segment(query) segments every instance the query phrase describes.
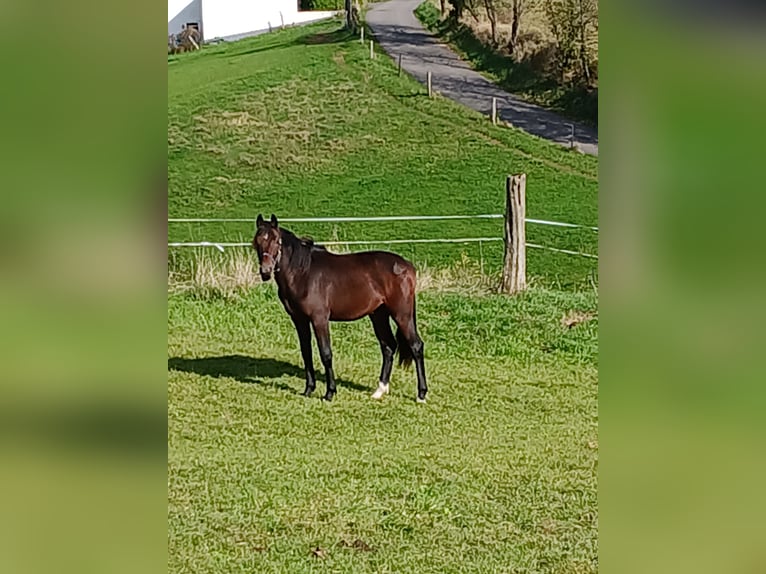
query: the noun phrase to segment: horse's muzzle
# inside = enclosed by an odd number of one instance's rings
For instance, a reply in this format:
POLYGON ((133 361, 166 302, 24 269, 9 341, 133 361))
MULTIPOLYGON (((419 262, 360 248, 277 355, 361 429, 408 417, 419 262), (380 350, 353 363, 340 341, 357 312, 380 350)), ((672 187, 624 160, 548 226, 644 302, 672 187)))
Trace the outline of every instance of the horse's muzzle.
POLYGON ((261 258, 260 263, 260 273, 261 277, 264 282, 268 281, 273 273, 275 268, 276 259, 269 253, 264 253, 261 258))

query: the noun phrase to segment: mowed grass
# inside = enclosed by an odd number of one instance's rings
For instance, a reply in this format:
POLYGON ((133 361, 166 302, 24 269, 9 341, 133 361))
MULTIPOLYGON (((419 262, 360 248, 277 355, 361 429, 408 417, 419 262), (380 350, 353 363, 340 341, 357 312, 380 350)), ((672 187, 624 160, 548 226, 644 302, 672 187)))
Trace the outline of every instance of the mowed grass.
POLYGON ((425 342, 430 391, 427 405, 415 403, 415 372, 394 368, 391 395, 379 402, 371 399, 380 367, 380 352, 368 320, 331 326, 339 391, 331 405, 319 399, 325 388, 322 375, 314 398, 300 396, 304 384, 297 338, 271 283, 234 298, 200 297, 191 293, 169 296, 168 459, 169 572, 452 572, 581 573, 597 571, 597 323, 595 294, 535 290, 514 298, 493 295, 480 297, 425 291, 418 295, 419 326, 425 342))
MULTIPOLYGON (((597 159, 573 152, 513 129, 492 126, 486 118, 443 98, 428 99, 422 86, 406 75, 398 76, 394 63, 381 52, 371 61, 368 47, 339 29, 339 22, 329 22, 275 33, 169 58, 168 97, 168 143, 169 211, 171 217, 252 218, 260 212, 288 217, 473 214, 503 213, 506 174, 527 172, 527 215, 532 218, 597 225, 597 159)), ((292 231, 322 240, 376 240, 385 249, 387 239, 458 237, 502 237, 502 220, 319 224, 289 224, 292 231)), ((529 249, 528 273, 537 284, 552 287, 590 288, 598 267, 593 259, 529 249)), ((389 246, 419 264, 448 265, 464 253, 495 271, 502 266, 502 243, 475 245, 403 245, 389 246)), ((249 241, 254 226, 247 222, 222 224, 170 224, 170 240, 249 241)), ((529 225, 528 242, 596 254, 598 240, 596 232, 529 225)))

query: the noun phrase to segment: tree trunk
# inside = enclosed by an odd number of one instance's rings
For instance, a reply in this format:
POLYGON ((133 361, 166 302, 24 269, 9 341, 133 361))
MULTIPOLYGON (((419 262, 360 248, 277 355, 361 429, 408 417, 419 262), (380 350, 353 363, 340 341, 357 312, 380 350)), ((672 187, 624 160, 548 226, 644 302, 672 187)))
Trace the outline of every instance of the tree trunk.
POLYGON ((520 0, 514 0, 512 8, 511 39, 510 37, 509 47, 511 55, 515 53, 521 14, 520 11, 520 0))
POLYGON ((463 8, 464 0, 451 0, 452 8, 451 14, 453 19, 454 19, 455 23, 459 23, 462 18, 463 14, 463 8))
POLYGON ((469 2, 465 2, 465 9, 467 9, 470 15, 473 17, 475 22, 478 23, 480 22, 479 18, 474 8, 469 2))
POLYGON ((492 0, 484 0, 485 11, 490 22, 491 28, 491 35, 493 47, 497 47, 497 17, 494 5, 492 0))
POLYGON ((583 71, 583 75, 586 85, 590 85, 590 73, 588 60, 586 39, 587 33, 587 23, 584 12, 583 0, 579 0, 579 14, 580 58, 583 71))

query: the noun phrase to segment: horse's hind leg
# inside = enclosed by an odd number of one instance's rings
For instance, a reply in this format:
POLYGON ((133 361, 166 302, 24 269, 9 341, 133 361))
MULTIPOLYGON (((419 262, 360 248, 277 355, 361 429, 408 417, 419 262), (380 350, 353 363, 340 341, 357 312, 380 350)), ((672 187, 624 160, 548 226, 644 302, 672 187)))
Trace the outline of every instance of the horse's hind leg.
POLYGON ((321 319, 312 321, 322 363, 325 369, 326 383, 326 393, 323 398, 328 401, 331 401, 336 393, 336 387, 332 363, 332 353, 330 339, 329 323, 326 317, 321 319))
MULTIPOLYGON (((417 331, 415 317, 414 302, 412 308, 413 309, 396 313, 393 317, 398 326, 405 341, 409 345, 416 368, 418 392, 417 396, 418 402, 425 402, 428 390, 426 381, 426 377, 424 361, 424 344, 417 331)), ((400 348, 400 357, 403 351, 400 348)))
POLYGON ((382 364, 378 388, 372 396, 375 399, 379 399, 389 391, 389 382, 395 353, 397 345, 390 323, 390 315, 387 309, 381 306, 370 316, 376 336, 379 341, 382 353, 382 364))

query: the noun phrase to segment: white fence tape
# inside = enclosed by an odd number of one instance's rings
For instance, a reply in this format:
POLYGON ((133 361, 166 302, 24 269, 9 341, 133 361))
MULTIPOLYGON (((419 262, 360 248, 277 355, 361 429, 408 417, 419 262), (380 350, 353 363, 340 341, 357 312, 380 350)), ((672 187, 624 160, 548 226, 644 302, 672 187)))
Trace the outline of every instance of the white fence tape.
MULTIPOLYGON (((280 218, 280 222, 293 223, 371 222, 396 221, 454 220, 477 219, 503 219, 505 214, 478 214, 476 215, 443 215, 389 216, 367 217, 329 217, 307 218, 280 218)), ((169 218, 168 223, 201 223, 254 222, 256 218, 169 218)), ((572 228, 583 228, 598 231, 598 227, 569 223, 527 218, 525 222, 536 224, 572 228)))
POLYGON ((544 246, 536 244, 526 243, 526 247, 548 250, 561 253, 581 256, 589 258, 598 259, 597 255, 574 251, 544 246))
MULTIPOLYGON (((288 223, 366 222, 401 221, 487 219, 503 219, 505 214, 477 214, 475 215, 432 215, 359 217, 283 218, 279 220, 288 223)), ((472 237, 468 238, 401 239, 376 240, 335 241, 319 242, 316 243, 329 246, 337 245, 406 244, 444 243, 477 243, 503 241, 502 237, 472 237)), ((168 247, 214 247, 223 252, 226 247, 248 247, 252 244, 245 242, 202 242, 183 242, 169 243, 168 247)), ((216 223, 239 222, 255 223, 253 218, 169 218, 168 223, 216 223)), ((598 227, 528 218, 524 221, 528 223, 569 228, 580 228, 598 231, 598 227)), ((530 243, 526 243, 527 247, 597 259, 597 255, 570 250, 554 248, 530 243)))
MULTIPOLYGON (((317 244, 329 246, 338 245, 367 245, 374 244, 378 245, 399 244, 447 243, 478 243, 499 241, 503 241, 503 238, 495 237, 480 237, 478 238, 450 238, 416 239, 370 240, 342 241, 316 241, 317 244)), ((181 242, 169 243, 167 247, 215 247, 224 253, 224 248, 231 247, 250 247, 252 243, 246 242, 181 242)), ((570 250, 554 248, 531 243, 527 243, 526 246, 532 248, 548 250, 561 253, 598 259, 597 255, 570 250)))

